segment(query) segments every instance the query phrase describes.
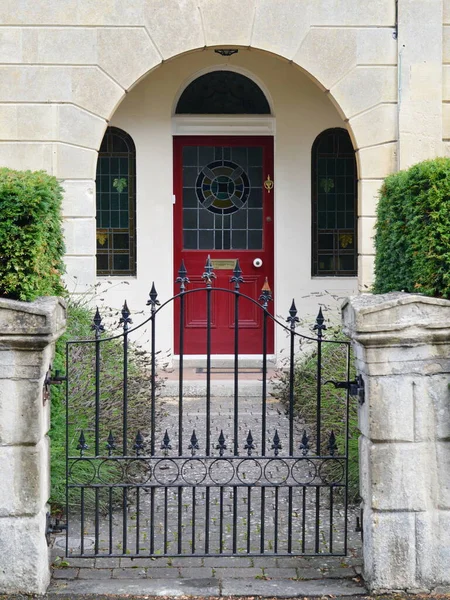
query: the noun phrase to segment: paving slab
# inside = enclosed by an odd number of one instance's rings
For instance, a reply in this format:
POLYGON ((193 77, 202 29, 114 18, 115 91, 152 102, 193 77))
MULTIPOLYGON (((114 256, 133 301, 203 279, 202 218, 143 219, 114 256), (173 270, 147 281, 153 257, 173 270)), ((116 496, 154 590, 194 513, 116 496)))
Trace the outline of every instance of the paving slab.
POLYGON ((346 580, 341 581, 323 580, 300 581, 272 580, 259 580, 230 579, 222 581, 222 592, 223 596, 254 596, 283 598, 296 597, 305 597, 310 596, 314 597, 331 596, 349 596, 367 593, 365 588, 355 582, 346 580))
POLYGON ((146 578, 147 574, 147 570, 142 568, 131 568, 133 569, 125 568, 117 568, 113 569, 112 576, 113 578, 122 579, 142 579, 146 578))
POLYGON ((97 595, 126 595, 127 599, 134 595, 139 596, 167 596, 171 597, 186 596, 195 596, 216 597, 220 596, 219 580, 211 578, 212 579, 143 579, 139 580, 127 579, 114 579, 94 581, 71 580, 58 585, 54 582, 51 591, 51 596, 56 598, 61 594, 70 597, 82 594, 97 595))
POLYGON ((95 580, 97 579, 101 580, 111 578, 112 574, 112 569, 80 569, 78 577, 80 580, 83 579, 95 580))
POLYGON ((68 580, 77 578, 78 574, 78 568, 64 568, 64 569, 57 570, 59 569, 53 571, 52 576, 55 579, 66 579, 68 580))

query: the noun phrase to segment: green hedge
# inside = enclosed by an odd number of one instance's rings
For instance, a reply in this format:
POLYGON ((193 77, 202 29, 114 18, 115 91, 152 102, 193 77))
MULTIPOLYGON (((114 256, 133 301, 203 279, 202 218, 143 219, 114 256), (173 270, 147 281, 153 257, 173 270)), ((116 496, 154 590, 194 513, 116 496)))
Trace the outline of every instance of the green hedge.
POLYGON ((432 296, 450 298, 450 158, 438 158, 417 164, 406 171, 398 172, 386 178, 381 190, 377 213, 375 244, 376 249, 374 293, 383 293, 394 291, 417 292, 432 296))
POLYGON ((0 296, 27 301, 31 301, 39 296, 50 295, 64 295, 65 292, 61 277, 64 270, 62 259, 64 248, 61 220, 62 189, 56 178, 42 171, 36 172, 27 171, 23 172, 0 168, 0 296))

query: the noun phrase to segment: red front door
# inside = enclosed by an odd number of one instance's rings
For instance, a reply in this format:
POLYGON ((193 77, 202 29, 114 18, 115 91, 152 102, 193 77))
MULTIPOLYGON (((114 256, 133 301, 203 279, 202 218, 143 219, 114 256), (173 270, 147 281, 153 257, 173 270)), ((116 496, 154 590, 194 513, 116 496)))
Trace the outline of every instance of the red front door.
MULTIPOLYGON (((273 176, 273 137, 174 137, 174 183, 175 201, 174 224, 174 280, 183 258, 190 281, 187 290, 205 286, 202 277, 207 256, 211 257, 217 279, 213 283, 214 287, 233 289, 230 279, 235 261, 239 260, 244 279, 240 292, 258 300, 266 276, 273 291, 273 191, 271 182, 265 185, 273 176)), ((234 350, 234 295, 216 292, 212 294, 212 354, 232 354, 234 350)), ((204 293, 186 295, 184 354, 206 354, 206 299, 204 293)), ((251 302, 241 299, 239 317, 239 354, 261 354, 263 312, 251 302)), ((269 318, 267 352, 273 353, 273 324, 269 318)), ((179 353, 178 341, 179 317, 175 309, 175 353, 179 353)))

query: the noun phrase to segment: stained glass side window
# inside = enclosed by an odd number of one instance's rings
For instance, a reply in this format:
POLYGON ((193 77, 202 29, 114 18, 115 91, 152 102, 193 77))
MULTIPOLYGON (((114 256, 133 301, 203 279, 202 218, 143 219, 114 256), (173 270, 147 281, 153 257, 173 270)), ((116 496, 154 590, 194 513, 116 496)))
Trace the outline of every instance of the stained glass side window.
POLYGON ((193 250, 263 249, 263 147, 225 147, 203 146, 184 146, 183 151, 183 248, 193 250))
POLYGON ((189 84, 183 92, 177 104, 176 114, 270 114, 270 107, 264 94, 255 82, 241 74, 231 71, 221 70, 208 73, 199 77, 189 84))
POLYGON ((109 127, 106 132, 98 156, 96 180, 96 203, 97 225, 96 235, 97 243, 97 275, 136 275, 135 243, 135 212, 136 156, 135 147, 132 139, 126 132, 114 127, 109 127))
POLYGON ((336 128, 324 131, 315 140, 312 151, 312 274, 316 276, 353 276, 357 274, 357 176, 355 154, 349 134, 345 129, 336 128))

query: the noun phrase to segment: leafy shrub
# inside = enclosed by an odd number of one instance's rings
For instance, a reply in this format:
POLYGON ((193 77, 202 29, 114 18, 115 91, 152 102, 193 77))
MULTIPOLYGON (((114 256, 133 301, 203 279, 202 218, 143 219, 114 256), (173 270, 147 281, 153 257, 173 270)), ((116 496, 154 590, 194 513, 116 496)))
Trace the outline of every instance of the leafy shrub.
MULTIPOLYGON (((335 389, 332 384, 325 384, 328 380, 346 381, 348 376, 347 369, 347 344, 324 342, 321 351, 321 362, 322 366, 321 377, 321 445, 323 453, 332 430, 335 434, 337 447, 336 456, 344 454, 346 435, 346 391, 335 389)), ((294 411, 297 422, 297 430, 305 429, 309 438, 309 444, 313 454, 316 448, 317 430, 316 418, 317 414, 317 343, 301 340, 300 351, 295 358, 294 379, 294 411)), ((358 426, 357 401, 350 396, 348 426, 349 430, 348 453, 349 502, 355 502, 359 495, 359 460, 358 443, 359 431, 358 426)), ((289 371, 284 366, 276 375, 273 394, 280 399, 287 409, 289 402, 289 371)), ((350 380, 355 377, 353 357, 350 353, 350 380)), ((336 341, 344 341, 344 335, 338 330, 332 339, 336 341)))
POLYGON ((377 212, 377 218, 375 242, 376 252, 374 293, 383 293, 394 291, 419 292, 431 296, 450 298, 450 158, 437 158, 414 165, 410 169, 396 173, 387 177, 381 189, 377 212))
POLYGON ((0 168, 0 296, 27 301, 33 300, 39 296, 52 295, 64 295, 65 291, 60 277, 64 270, 62 259, 64 251, 63 235, 61 225, 61 213, 62 189, 55 177, 49 175, 42 171, 36 172, 27 171, 23 172, 0 168))
MULTIPOLYGON (((69 366, 70 376, 68 422, 69 444, 69 456, 79 456, 78 444, 80 433, 84 433, 89 447, 84 455, 93 457, 95 444, 95 344, 70 344, 69 349, 69 366)), ((120 338, 101 342, 100 395, 100 455, 107 455, 106 444, 109 431, 113 432, 119 455, 122 443, 123 403, 123 346, 120 338)), ((131 454, 137 431, 141 431, 145 439, 148 432, 150 420, 150 375, 148 354, 130 342, 128 358, 128 446, 131 454)), ((66 410, 65 385, 51 387, 51 426, 49 434, 51 441, 51 494, 50 503, 54 512, 60 512, 65 505, 66 467, 66 410)), ((68 303, 66 333, 57 341, 53 366, 54 370, 66 371, 66 341, 94 339, 91 327, 93 314, 82 300, 77 302, 73 297, 68 303)), ((90 463, 77 463, 77 479, 83 476, 83 467, 90 476, 90 463)), ((89 509, 93 503, 93 498, 86 491, 84 508, 89 509)), ((75 489, 68 500, 73 506, 80 501, 75 489)), ((106 331, 103 337, 117 335, 118 331, 106 331)), ((108 473, 102 470, 102 478, 108 478, 108 473)))

